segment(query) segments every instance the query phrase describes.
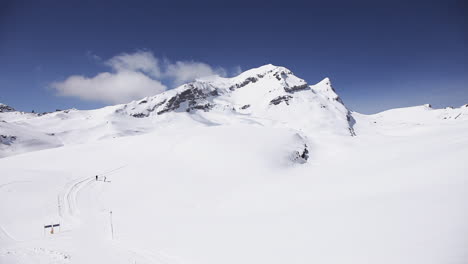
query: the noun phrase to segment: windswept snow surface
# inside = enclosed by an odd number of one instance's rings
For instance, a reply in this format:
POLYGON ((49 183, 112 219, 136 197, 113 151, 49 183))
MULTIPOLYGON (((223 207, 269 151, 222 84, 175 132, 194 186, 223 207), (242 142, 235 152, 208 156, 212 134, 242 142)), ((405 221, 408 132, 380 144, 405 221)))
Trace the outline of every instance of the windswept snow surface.
POLYGON ((214 78, 196 81, 193 86, 207 85, 207 90, 196 94, 208 94, 216 88, 220 95, 180 101, 178 106, 165 104, 186 88, 128 104, 90 111, 73 110, 26 118, 17 112, 8 112, 10 117, 5 124, 30 126, 42 133, 56 132, 56 136, 64 146, 7 157, 0 159, 0 263, 165 263, 215 264, 224 263, 392 263, 454 264, 468 263, 468 147, 468 107, 449 109, 433 109, 427 106, 389 110, 375 115, 350 114, 326 79, 315 86, 302 86, 302 81, 280 74, 289 70, 268 65, 239 75, 233 79, 214 78), (259 80, 230 92, 230 87, 251 76, 253 71, 259 80), (53 234, 44 231, 43 225, 60 223, 62 227, 53 234), (292 97, 277 104, 269 104, 274 98, 288 95, 292 97), (191 106, 211 104, 210 109, 196 108, 187 111, 191 106), (271 73, 272 78, 258 77, 265 69, 271 73), (304 87, 290 93, 283 87, 304 87), (248 86, 263 82, 269 86, 248 86), (162 114, 156 112, 170 109, 162 114), (302 157, 307 149, 307 158, 302 157))

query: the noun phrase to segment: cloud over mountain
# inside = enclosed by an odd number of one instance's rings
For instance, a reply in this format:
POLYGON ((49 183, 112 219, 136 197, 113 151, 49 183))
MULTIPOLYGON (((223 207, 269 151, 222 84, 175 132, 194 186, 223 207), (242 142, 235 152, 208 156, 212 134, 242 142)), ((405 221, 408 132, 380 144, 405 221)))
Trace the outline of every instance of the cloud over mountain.
POLYGON ((122 103, 139 98, 160 93, 166 90, 168 88, 157 80, 152 79, 143 73, 135 71, 119 71, 115 73, 103 72, 91 78, 83 76, 76 75, 68 77, 65 81, 52 83, 51 86, 57 91, 58 95, 63 96, 77 97, 83 100, 92 101, 98 101, 106 103, 122 103))
POLYGON ((197 78, 215 75, 226 76, 226 70, 220 67, 215 68, 205 63, 193 61, 180 61, 172 62, 167 59, 162 60, 155 57, 151 51, 137 51, 133 53, 122 53, 111 58, 102 63, 109 67, 112 71, 99 73, 92 77, 88 77, 80 75, 74 75, 69 77, 62 81, 51 82, 50 87, 57 91, 57 95, 62 96, 76 97, 88 101, 97 101, 107 103, 122 103, 148 96, 158 94, 166 90, 170 87, 179 85, 183 83, 192 81, 197 78))

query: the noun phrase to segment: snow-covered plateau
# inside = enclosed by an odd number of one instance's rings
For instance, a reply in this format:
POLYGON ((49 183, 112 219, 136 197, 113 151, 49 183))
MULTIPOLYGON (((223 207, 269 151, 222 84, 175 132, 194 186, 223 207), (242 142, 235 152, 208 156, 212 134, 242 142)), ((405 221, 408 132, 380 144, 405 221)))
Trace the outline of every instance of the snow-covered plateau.
POLYGON ((282 66, 266 65, 231 78, 206 77, 154 96, 124 104, 86 111, 73 109, 40 114, 21 112, 0 103, 0 264, 20 263, 205 264, 293 264, 327 263, 385 264, 468 264, 468 104, 457 108, 434 109, 429 105, 388 110, 374 115, 365 115, 350 111, 335 92, 328 78, 312 86, 282 66))

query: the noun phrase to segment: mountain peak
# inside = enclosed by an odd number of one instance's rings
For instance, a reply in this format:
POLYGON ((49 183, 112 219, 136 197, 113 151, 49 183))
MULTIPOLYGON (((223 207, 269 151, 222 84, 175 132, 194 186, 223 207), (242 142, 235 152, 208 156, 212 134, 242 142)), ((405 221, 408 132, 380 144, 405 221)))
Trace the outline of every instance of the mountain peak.
POLYGON ((289 71, 289 70, 282 66, 279 66, 271 64, 264 64, 266 65, 259 66, 259 67, 248 70, 247 72, 250 71, 256 71, 265 72, 277 70, 285 70, 289 71))
POLYGON ((217 77, 213 78, 206 78, 182 85, 172 90, 118 107, 116 113, 139 118, 153 118, 166 120, 186 116, 180 114, 173 116, 177 113, 189 113, 191 118, 205 122, 209 120, 211 124, 226 121, 219 121, 219 116, 225 116, 225 120, 236 122, 247 118, 269 120, 273 122, 287 124, 286 126, 301 130, 316 131, 330 131, 353 135, 350 113, 333 89, 328 78, 324 79, 316 85, 310 85, 304 80, 296 76, 288 69, 284 67, 268 64, 244 72, 232 78, 217 77), (216 120, 211 120, 216 115, 216 120))
POLYGON ((331 86, 331 82, 329 77, 325 77, 323 80, 316 84, 319 85, 319 84, 324 85, 331 86))
POLYGON ((12 107, 2 103, 0 103, 0 112, 10 112, 17 111, 12 107))
POLYGON ((267 64, 256 68, 253 68, 243 72, 237 76, 236 76, 232 78, 236 78, 257 77, 262 77, 268 74, 274 74, 282 72, 282 73, 287 74, 292 74, 292 72, 288 69, 284 67, 271 64, 267 64))

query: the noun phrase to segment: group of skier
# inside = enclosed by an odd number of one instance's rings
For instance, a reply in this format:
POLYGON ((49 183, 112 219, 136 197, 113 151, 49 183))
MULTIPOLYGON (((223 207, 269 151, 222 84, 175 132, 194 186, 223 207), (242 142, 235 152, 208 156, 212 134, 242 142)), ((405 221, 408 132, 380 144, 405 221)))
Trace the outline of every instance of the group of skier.
MULTIPOLYGON (((95 177, 96 181, 99 181, 99 178, 97 174, 95 177)), ((104 180, 102 181, 106 182, 106 176, 104 176, 104 180)))

